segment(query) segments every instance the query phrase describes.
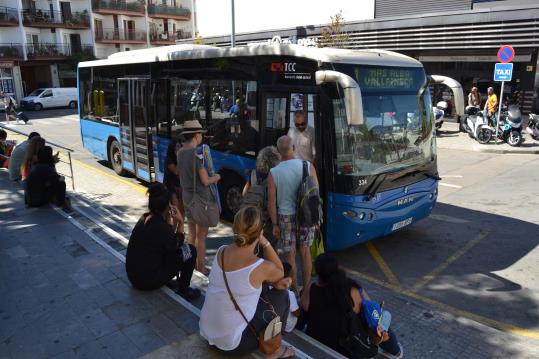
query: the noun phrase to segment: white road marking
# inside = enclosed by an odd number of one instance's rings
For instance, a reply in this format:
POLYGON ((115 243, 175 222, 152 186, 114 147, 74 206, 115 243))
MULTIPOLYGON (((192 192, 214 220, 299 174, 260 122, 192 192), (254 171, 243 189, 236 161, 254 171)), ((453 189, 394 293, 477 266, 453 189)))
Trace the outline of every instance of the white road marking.
POLYGON ((460 189, 464 187, 461 186, 452 184, 442 183, 444 182, 439 182, 439 185, 448 187, 460 189))

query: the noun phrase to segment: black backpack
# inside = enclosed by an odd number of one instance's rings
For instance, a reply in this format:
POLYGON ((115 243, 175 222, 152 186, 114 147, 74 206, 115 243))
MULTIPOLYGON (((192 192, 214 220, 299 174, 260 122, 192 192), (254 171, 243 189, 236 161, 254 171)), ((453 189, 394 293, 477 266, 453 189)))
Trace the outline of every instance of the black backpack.
POLYGON ((320 223, 322 217, 321 202, 319 191, 315 183, 314 179, 310 176, 308 168, 308 162, 303 160, 303 177, 298 192, 297 197, 296 220, 298 227, 307 228, 312 227, 320 223))

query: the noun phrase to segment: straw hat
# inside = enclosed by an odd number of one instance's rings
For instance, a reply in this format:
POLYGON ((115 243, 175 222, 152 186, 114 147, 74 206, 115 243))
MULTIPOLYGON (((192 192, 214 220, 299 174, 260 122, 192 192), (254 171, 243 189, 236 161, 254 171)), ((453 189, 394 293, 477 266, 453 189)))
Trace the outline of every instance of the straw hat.
POLYGON ((202 126, 198 120, 187 120, 189 121, 185 121, 183 125, 182 134, 199 133, 205 133, 208 131, 202 128, 202 126))

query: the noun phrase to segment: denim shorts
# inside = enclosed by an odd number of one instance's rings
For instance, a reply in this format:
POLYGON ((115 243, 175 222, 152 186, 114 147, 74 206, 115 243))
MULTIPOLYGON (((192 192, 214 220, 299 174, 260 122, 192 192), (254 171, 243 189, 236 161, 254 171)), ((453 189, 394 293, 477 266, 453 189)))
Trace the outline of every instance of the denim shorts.
POLYGON ((279 226, 281 234, 281 242, 282 248, 284 252, 289 252, 296 248, 296 243, 298 243, 300 247, 310 247, 313 242, 315 234, 316 227, 297 227, 296 222, 296 215, 278 215, 279 222, 279 226))

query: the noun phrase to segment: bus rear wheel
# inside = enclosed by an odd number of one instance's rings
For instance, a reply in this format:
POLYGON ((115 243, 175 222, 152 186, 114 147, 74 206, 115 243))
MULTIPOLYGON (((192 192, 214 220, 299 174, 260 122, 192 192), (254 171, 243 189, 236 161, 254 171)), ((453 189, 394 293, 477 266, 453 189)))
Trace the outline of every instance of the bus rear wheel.
POLYGON ((222 218, 227 221, 232 222, 236 213, 239 209, 241 205, 242 197, 242 193, 245 182, 238 174, 224 174, 219 184, 219 188, 222 211, 222 218))
POLYGON ((109 148, 109 160, 112 168, 118 175, 123 176, 127 174, 127 171, 122 167, 123 161, 122 152, 119 143, 115 140, 110 143, 109 148))

